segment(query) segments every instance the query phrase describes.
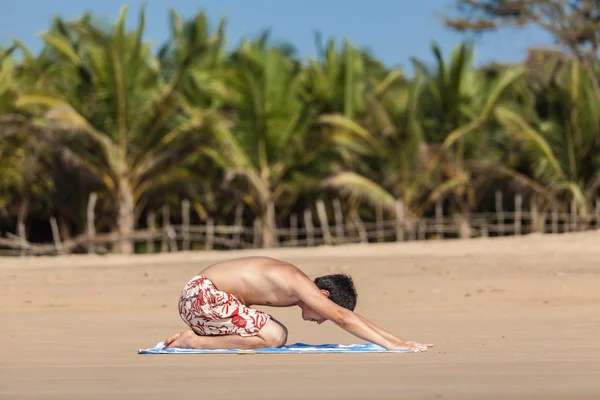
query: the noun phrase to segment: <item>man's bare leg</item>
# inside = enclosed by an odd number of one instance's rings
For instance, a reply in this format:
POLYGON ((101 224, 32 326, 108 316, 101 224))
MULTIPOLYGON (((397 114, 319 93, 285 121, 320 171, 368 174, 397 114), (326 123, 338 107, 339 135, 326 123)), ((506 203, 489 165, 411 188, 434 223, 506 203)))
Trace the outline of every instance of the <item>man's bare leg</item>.
POLYGON ((190 329, 182 333, 174 334, 165 341, 165 348, 200 349, 255 349, 269 347, 280 347, 284 345, 287 339, 287 329, 279 322, 271 318, 265 325, 256 336, 243 337, 238 335, 206 336, 200 336, 190 329))
POLYGON ((237 335, 207 336, 199 336, 190 330, 184 332, 180 335, 168 345, 164 348, 198 349, 255 349, 267 347, 266 341, 258 336, 244 337, 237 335))

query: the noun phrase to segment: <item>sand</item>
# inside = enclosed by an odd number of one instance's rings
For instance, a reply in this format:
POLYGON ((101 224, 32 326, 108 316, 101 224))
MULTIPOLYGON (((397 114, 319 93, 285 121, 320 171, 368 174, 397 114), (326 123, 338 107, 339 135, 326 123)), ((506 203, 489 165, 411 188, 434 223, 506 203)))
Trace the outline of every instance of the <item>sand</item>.
MULTIPOLYGON (((0 259, 0 399, 271 399, 600 399, 600 231, 556 236, 530 235, 518 238, 458 240, 291 249, 221 252, 203 252, 131 256, 78 256, 0 259), (359 293, 358 313, 402 337, 436 344, 427 353, 310 355, 137 355, 137 349, 153 346, 171 334, 185 328, 175 309, 179 291, 189 278, 212 262, 249 254, 266 255, 292 262, 311 276, 340 271, 353 274, 359 293)), ((289 342, 326 343, 354 343, 361 342, 332 323, 319 325, 301 320, 299 309, 268 309, 289 328, 289 342)))

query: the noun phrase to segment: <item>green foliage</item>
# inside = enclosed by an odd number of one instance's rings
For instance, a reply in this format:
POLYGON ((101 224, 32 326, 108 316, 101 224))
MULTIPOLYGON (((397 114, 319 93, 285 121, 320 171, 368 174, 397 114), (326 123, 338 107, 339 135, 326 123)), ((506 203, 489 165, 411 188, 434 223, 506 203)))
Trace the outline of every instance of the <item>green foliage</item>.
POLYGON ((73 22, 55 18, 42 38, 46 46, 35 56, 19 42, 0 52, 0 222, 14 219, 25 203, 45 218, 54 214, 77 234, 83 232, 87 199, 91 191, 99 192, 99 229, 130 232, 145 214, 169 203, 174 211, 183 197, 190 198, 196 219, 212 218, 231 223, 234 207, 244 202, 246 223, 257 217, 269 229, 269 204, 273 202, 281 219, 313 206, 315 198, 338 196, 368 219, 374 204, 394 213, 396 200, 401 198, 412 214, 430 213, 436 201, 441 201, 454 212, 462 213, 489 208, 490 194, 498 186, 514 185, 539 195, 547 206, 560 207, 574 199, 582 209, 590 209, 600 189, 600 123, 595 71, 588 63, 561 53, 545 55, 552 59, 515 66, 474 66, 474 46, 464 42, 445 57, 437 44, 432 44, 433 66, 415 59, 416 75, 409 80, 400 69, 389 69, 371 55, 347 42, 317 41, 317 59, 299 60, 290 45, 272 45, 266 33, 255 40, 245 40, 230 52, 225 51, 225 19, 212 28, 203 12, 184 22, 174 10, 170 11, 171 38, 154 53, 143 37, 146 21, 143 8, 133 31, 125 28, 128 11, 125 6, 114 25, 100 25, 90 13, 73 22))
POLYGON ((543 103, 539 105, 540 110, 528 121, 519 114, 519 110, 501 108, 497 110, 498 117, 505 129, 513 135, 518 142, 522 143, 530 162, 531 174, 556 194, 574 199, 582 210, 591 210, 599 184, 600 159, 598 133, 600 128, 599 103, 585 71, 578 61, 572 60, 564 66, 543 91, 543 103))

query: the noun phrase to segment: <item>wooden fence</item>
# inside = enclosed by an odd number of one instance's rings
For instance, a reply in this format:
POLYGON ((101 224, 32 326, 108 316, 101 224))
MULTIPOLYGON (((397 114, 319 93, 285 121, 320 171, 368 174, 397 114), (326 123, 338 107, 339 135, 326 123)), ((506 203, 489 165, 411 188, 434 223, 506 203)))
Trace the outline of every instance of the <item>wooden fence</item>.
POLYGON ((350 243, 379 243, 383 242, 518 235, 533 233, 560 233, 600 229, 600 198, 596 202, 596 206, 592 213, 581 213, 572 202, 569 212, 539 211, 534 198, 525 210, 521 194, 514 197, 514 210, 508 211, 503 210, 503 197, 501 193, 496 193, 496 211, 475 213, 464 215, 444 215, 442 204, 437 202, 434 215, 419 218, 405 211, 402 201, 398 200, 392 218, 385 219, 382 207, 375 208, 375 222, 363 222, 356 211, 344 213, 339 198, 327 205, 321 200, 301 215, 292 214, 286 227, 276 227, 274 207, 270 205, 268 216, 270 223, 264 226, 257 218, 252 226, 243 226, 243 206, 237 206, 234 225, 226 226, 216 225, 211 217, 202 225, 191 225, 190 204, 187 200, 182 201, 180 224, 172 224, 169 207, 163 207, 159 227, 154 213, 149 214, 146 223, 146 229, 136 231, 126 237, 116 233, 96 234, 93 222, 96 198, 94 193, 89 200, 87 232, 73 239, 62 241, 54 217, 50 222, 54 239, 52 244, 35 244, 27 242, 22 225, 18 230, 21 235, 7 234, 5 238, 0 237, 0 251, 7 255, 60 254, 75 252, 108 252, 111 245, 124 239, 130 239, 135 243, 138 251, 147 253, 221 249, 242 249, 263 247, 264 229, 274 226, 269 235, 273 240, 272 247, 307 247, 321 245, 336 245, 350 243))

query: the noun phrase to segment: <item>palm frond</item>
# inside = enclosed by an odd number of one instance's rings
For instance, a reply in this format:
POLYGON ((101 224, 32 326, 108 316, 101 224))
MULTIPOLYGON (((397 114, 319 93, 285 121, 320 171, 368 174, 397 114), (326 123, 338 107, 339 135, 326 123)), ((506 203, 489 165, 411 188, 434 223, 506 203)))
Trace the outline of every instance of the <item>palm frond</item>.
POLYGON ((73 48, 72 43, 63 36, 55 33, 48 33, 41 36, 46 44, 50 46, 60 53, 68 58, 71 62, 77 66, 81 65, 81 60, 79 56, 73 48))
POLYGON ((547 141, 523 119, 523 118, 513 111, 505 107, 500 107, 496 109, 496 115, 501 124, 510 132, 519 138, 527 141, 533 145, 544 158, 552 168, 555 175, 560 178, 567 180, 564 172, 547 141))
POLYGON ((375 205, 380 204, 385 208, 391 211, 395 211, 395 200, 394 196, 378 184, 364 177, 353 172, 341 172, 323 181, 320 186, 325 187, 329 187, 338 191, 343 194, 351 196, 355 198, 361 198, 375 205))
POLYGON ((553 192, 549 188, 544 186, 533 179, 515 170, 503 165, 479 160, 469 160, 467 163, 472 171, 484 174, 494 174, 509 178, 520 186, 527 189, 531 190, 548 202, 551 205, 559 210, 564 210, 564 205, 558 200, 553 192))
POLYGON ((374 149, 383 151, 379 142, 373 137, 371 133, 352 120, 348 118, 338 114, 330 114, 326 115, 319 116, 318 122, 322 124, 332 125, 336 127, 345 129, 355 134, 366 142, 374 149))
POLYGON ((429 195, 414 211, 416 215, 422 215, 424 211, 434 203, 439 200, 444 198, 447 194, 453 192, 458 188, 462 188, 469 183, 469 177, 464 174, 459 175, 454 177, 446 180, 439 184, 435 188, 429 195))

